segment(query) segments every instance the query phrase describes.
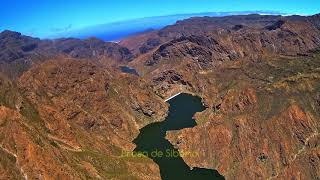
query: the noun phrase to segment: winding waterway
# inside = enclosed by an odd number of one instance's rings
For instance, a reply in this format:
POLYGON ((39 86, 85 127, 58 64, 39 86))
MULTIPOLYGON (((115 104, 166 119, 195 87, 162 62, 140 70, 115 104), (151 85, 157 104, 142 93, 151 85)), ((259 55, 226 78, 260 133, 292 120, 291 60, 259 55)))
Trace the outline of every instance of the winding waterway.
POLYGON ((161 177, 164 180, 206 180, 225 179, 215 170, 206 169, 200 168, 195 168, 191 169, 184 161, 178 153, 178 150, 165 138, 166 134, 166 131, 175 130, 179 130, 185 128, 192 127, 196 125, 195 119, 192 119, 193 115, 197 112, 203 111, 205 109, 202 104, 200 98, 198 97, 187 94, 181 94, 167 101, 170 104, 169 113, 165 120, 161 122, 152 123, 141 129, 139 136, 133 141, 137 146, 134 151, 137 153, 143 153, 150 158, 159 165, 160 169, 161 177))

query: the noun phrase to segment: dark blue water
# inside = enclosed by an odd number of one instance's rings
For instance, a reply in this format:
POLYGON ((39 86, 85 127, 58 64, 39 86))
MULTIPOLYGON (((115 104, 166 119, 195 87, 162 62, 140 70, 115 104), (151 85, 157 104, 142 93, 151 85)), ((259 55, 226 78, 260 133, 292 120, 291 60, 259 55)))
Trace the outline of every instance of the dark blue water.
POLYGON ((139 76, 138 72, 133 68, 131 68, 127 66, 120 66, 120 70, 125 73, 131 74, 139 76))
POLYGON ((205 109, 202 104, 200 99, 201 98, 186 94, 181 94, 167 102, 170 104, 169 113, 165 121, 153 123, 141 129, 138 137, 133 141, 137 146, 134 151, 137 153, 143 153, 153 160, 153 161, 159 165, 160 169, 161 176, 163 180, 206 180, 225 179, 215 170, 206 169, 200 168, 194 168, 191 170, 189 166, 184 162, 179 153, 169 141, 165 139, 166 131, 173 130, 177 130, 189 127, 192 127, 196 125, 195 119, 192 119, 193 115, 197 112, 203 111, 205 109))

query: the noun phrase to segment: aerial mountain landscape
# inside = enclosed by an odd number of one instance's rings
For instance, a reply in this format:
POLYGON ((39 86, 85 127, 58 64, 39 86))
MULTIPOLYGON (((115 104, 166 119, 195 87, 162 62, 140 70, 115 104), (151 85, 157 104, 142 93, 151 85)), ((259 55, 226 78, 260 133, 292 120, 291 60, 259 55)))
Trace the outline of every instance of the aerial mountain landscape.
POLYGON ((254 14, 249 13, 203 14, 188 17, 182 16, 173 24, 149 30, 133 31, 114 42, 102 38, 103 30, 98 37, 84 36, 59 37, 51 39, 28 35, 13 29, 3 29, 0 36, 0 179, 141 179, 145 180, 208 179, 320 179, 320 14, 304 15, 283 15, 274 13, 266 15, 258 11, 254 14))

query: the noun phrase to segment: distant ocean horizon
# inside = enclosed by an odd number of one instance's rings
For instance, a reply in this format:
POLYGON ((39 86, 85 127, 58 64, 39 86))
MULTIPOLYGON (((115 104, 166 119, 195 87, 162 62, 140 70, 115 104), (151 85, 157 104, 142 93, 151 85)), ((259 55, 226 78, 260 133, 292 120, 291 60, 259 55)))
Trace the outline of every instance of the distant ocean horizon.
POLYGON ((235 15, 259 14, 262 15, 287 15, 279 12, 269 11, 242 11, 240 12, 207 12, 201 13, 179 14, 163 16, 148 17, 117 22, 102 24, 88 27, 76 30, 68 31, 42 38, 41 39, 71 38, 77 38, 84 39, 94 37, 107 41, 118 42, 122 39, 138 34, 149 31, 158 30, 166 26, 174 24, 178 21, 186 19, 193 17, 200 17, 202 16, 217 17, 235 15))

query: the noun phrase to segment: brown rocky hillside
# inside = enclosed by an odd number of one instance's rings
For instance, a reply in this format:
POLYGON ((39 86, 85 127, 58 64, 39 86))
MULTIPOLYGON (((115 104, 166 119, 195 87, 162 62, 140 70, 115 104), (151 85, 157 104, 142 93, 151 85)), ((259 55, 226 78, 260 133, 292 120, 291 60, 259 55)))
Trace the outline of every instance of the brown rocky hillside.
POLYGON ((70 38, 53 40, 41 40, 10 31, 0 32, 0 179, 160 179, 160 171, 158 165, 149 158, 121 157, 122 152, 132 152, 135 147, 133 141, 138 135, 140 129, 151 123, 163 120, 168 112, 168 104, 163 100, 182 91, 200 96, 207 110, 195 114, 197 126, 167 133, 166 138, 180 151, 200 152, 200 156, 184 157, 184 161, 190 166, 217 170, 227 179, 320 179, 320 43, 320 15, 308 16, 272 16, 248 15, 244 16, 211 17, 197 17, 183 20, 157 31, 147 32, 124 40, 119 43, 111 43, 92 38, 84 40, 70 38), (136 69, 140 76, 121 72, 117 66, 126 65, 136 69))

